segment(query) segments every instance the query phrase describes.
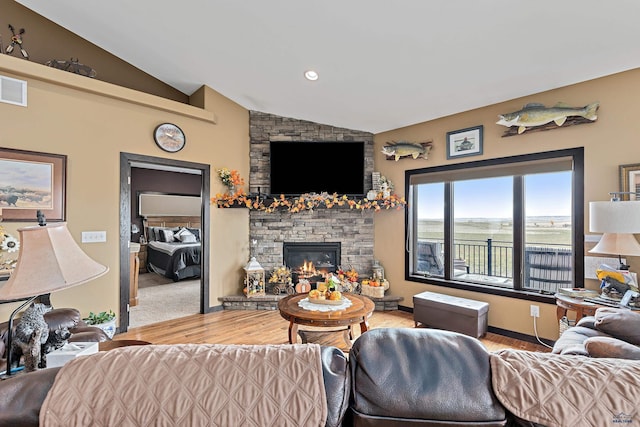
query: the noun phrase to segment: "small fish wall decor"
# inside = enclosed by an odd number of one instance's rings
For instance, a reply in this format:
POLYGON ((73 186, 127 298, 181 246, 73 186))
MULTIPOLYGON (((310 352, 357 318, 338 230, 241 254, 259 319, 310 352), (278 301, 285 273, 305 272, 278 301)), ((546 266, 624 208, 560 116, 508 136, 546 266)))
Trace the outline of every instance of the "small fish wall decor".
POLYGON ((499 115, 499 120, 495 123, 512 128, 505 132, 504 136, 511 136, 516 134, 515 129, 517 129, 517 134, 521 134, 527 130, 531 129, 538 130, 547 130, 559 127, 567 123, 567 125, 574 124, 590 123, 597 120, 597 111, 599 107, 599 102, 594 102, 583 107, 572 107, 564 103, 559 103, 552 107, 546 107, 542 104, 538 103, 531 103, 527 104, 520 110, 514 112, 499 115))
POLYGON ((415 143, 406 141, 400 141, 396 142, 394 141, 386 144, 382 149, 382 153, 386 155, 388 160, 393 160, 397 161, 405 157, 410 157, 414 159, 422 158, 424 159, 428 159, 428 155, 432 147, 432 142, 415 143))

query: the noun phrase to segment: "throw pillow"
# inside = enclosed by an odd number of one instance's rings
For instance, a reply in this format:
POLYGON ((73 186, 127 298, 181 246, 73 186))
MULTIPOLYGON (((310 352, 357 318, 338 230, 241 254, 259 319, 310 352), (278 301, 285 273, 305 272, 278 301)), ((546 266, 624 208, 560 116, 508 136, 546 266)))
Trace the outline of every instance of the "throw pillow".
POLYGON ((586 327, 592 329, 596 329, 595 326, 595 317, 593 316, 585 316, 579 320, 576 324, 575 326, 579 326, 586 327))
POLYGON ((147 230, 148 236, 148 240, 151 241, 156 241, 158 240, 157 227, 148 227, 147 230))
POLYGON ((597 358, 615 358, 640 360, 640 347, 633 345, 621 340, 611 337, 592 337, 585 340, 584 344, 589 356, 597 358))
POLYGON ((640 344, 640 314, 631 310, 618 308, 603 307, 597 309, 595 315, 595 322, 594 324, 596 329, 614 337, 632 344, 640 344))
POLYGON ((198 241, 198 243, 201 239, 201 236, 200 229, 196 228, 191 228, 187 227, 187 228, 190 232, 196 236, 196 241, 198 241))
POLYGON ((187 234, 184 233, 178 237, 182 243, 197 243, 196 237, 192 234, 191 233, 187 234))
POLYGON ((196 237, 195 235, 191 233, 188 229, 182 227, 179 231, 174 234, 174 236, 175 240, 184 243, 193 243, 197 242, 196 237))
POLYGON ((174 241, 174 232, 170 229, 161 229, 160 232, 161 232, 159 240, 163 242, 170 242, 174 241))

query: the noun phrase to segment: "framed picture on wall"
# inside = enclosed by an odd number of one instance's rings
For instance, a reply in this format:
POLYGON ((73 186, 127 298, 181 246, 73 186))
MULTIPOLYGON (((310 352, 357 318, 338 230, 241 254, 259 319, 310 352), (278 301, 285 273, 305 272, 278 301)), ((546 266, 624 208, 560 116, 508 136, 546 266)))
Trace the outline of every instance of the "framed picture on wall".
POLYGON ((483 153, 483 125, 449 132, 448 132, 446 137, 447 159, 462 157, 479 155, 483 153))
POLYGON ((48 221, 55 222, 66 220, 65 208, 66 202, 66 155, 61 155, 4 148, 0 148, 0 210, 4 221, 37 222, 37 210, 42 211, 48 221))
POLYGON ((638 164, 628 164, 619 166, 620 176, 620 192, 632 193, 630 194, 622 194, 621 200, 640 200, 640 163, 638 164))

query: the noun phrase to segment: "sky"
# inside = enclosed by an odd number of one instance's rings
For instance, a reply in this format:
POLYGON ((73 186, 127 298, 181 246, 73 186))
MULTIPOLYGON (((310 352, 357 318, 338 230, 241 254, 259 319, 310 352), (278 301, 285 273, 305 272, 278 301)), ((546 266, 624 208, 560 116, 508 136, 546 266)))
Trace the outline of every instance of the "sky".
POLYGON ((47 163, 43 163, 6 159, 0 159, 0 187, 10 186, 14 186, 22 190, 27 189, 27 190, 50 191, 52 179, 52 165, 47 163))
MULTIPOLYGON (((458 181, 455 185, 455 217, 460 218, 512 218, 512 181, 510 177, 504 178, 492 178, 490 186, 492 191, 486 191, 487 184, 485 180, 458 181)), ((528 175, 526 179, 526 216, 571 216, 571 172, 551 173, 528 175)), ((442 187, 430 189, 423 185, 419 193, 419 217, 423 219, 431 218, 435 219, 442 218, 443 206, 443 191, 442 187)))

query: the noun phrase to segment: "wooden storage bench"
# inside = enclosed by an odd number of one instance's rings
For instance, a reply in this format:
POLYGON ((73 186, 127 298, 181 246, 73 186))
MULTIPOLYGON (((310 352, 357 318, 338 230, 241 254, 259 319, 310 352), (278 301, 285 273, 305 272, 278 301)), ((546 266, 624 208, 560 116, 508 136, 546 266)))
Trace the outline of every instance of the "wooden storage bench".
POLYGON ((431 292, 424 292, 413 296, 414 309, 413 307, 414 320, 416 327, 421 324, 430 327, 458 332, 477 338, 484 336, 487 331, 487 318, 489 305, 488 303, 431 292))

